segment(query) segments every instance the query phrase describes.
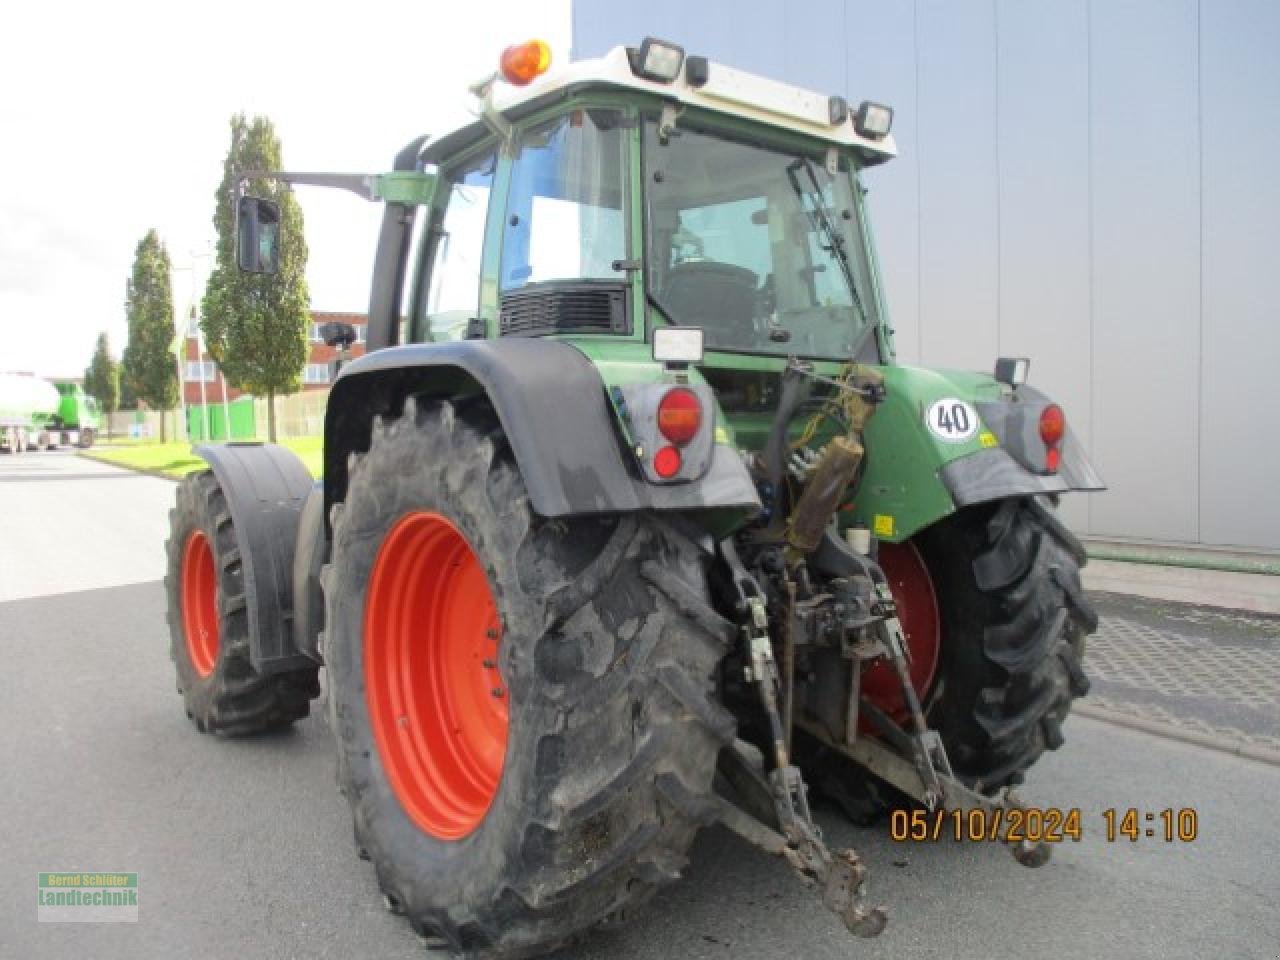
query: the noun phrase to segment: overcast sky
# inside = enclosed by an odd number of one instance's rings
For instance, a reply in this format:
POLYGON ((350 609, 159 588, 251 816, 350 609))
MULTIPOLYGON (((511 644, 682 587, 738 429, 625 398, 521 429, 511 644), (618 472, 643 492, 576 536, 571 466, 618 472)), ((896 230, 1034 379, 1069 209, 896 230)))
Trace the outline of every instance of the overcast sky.
MULTIPOLYGON (((98 331, 107 330, 117 356, 125 344, 124 293, 136 244, 149 228, 156 227, 174 259, 174 306, 183 315, 207 273, 214 236, 211 219, 233 112, 264 113, 274 121, 290 170, 385 171, 399 147, 420 133, 442 134, 469 120, 467 85, 495 68, 502 47, 537 36, 552 44, 553 62, 565 62, 569 47, 569 0, 491 0, 481 3, 402 2, 310 3, 228 0, 197 4, 122 1, 114 3, 9 4, 0 18, 0 284, 0 370, 30 370, 44 376, 79 376, 88 363, 98 331)), ((299 188, 310 249, 308 275, 313 309, 365 311, 379 208, 346 193, 299 188)))

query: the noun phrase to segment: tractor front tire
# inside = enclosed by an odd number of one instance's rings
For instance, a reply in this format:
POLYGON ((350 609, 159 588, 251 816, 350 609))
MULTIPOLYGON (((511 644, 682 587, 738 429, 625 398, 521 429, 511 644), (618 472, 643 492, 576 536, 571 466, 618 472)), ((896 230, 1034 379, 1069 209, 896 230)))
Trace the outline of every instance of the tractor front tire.
POLYGON ((714 674, 733 631, 708 603, 701 552, 690 538, 653 514, 550 520, 536 516, 497 418, 483 400, 451 402, 409 398, 401 415, 376 419, 368 452, 352 457, 347 499, 333 509, 333 562, 323 571, 331 717, 338 748, 338 780, 351 806, 358 853, 373 862, 385 904, 429 942, 467 956, 514 958, 548 953, 603 922, 617 921, 680 873, 694 835, 707 819, 718 750, 734 739, 734 721, 714 697, 714 674))
POLYGON ((269 675, 260 674, 251 663, 243 563, 226 497, 210 469, 187 475, 177 488, 175 507, 170 512, 170 537, 166 545, 168 564, 165 578, 172 659, 187 715, 201 732, 241 736, 283 727, 308 715, 310 700, 319 694, 317 667, 269 675))

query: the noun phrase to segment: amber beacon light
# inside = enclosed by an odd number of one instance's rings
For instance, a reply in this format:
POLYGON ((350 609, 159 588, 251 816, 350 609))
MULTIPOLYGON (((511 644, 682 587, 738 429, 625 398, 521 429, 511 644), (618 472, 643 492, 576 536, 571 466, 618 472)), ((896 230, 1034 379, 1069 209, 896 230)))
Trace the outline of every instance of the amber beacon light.
POLYGON ((524 86, 547 71, 551 62, 551 51, 549 45, 541 40, 532 40, 527 42, 507 47, 503 52, 500 59, 500 70, 505 80, 513 85, 524 86))

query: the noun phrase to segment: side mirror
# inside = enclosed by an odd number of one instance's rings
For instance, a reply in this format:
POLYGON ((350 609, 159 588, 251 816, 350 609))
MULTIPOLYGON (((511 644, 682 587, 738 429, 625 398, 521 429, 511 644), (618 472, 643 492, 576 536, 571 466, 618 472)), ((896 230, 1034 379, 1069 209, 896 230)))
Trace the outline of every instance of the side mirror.
POLYGON ((340 321, 328 321, 320 327, 321 338, 328 346, 346 350, 356 339, 357 335, 353 325, 340 321))
POLYGON ((279 204, 269 200, 250 196, 239 197, 237 205, 236 229, 237 245, 237 263, 241 271, 258 274, 275 274, 279 267, 279 238, 281 216, 279 204))

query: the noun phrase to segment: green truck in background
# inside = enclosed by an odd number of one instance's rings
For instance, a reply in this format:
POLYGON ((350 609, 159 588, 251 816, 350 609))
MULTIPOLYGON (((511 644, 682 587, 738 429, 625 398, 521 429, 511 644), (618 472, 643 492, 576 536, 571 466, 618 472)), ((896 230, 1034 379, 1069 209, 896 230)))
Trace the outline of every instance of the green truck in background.
POLYGON ((48 421, 47 428, 56 445, 75 445, 85 449, 91 447, 103 425, 103 416, 97 399, 86 393, 80 384, 70 381, 53 381, 60 397, 57 411, 48 421))
POLYGON ((63 446, 90 447, 101 429, 102 417, 97 400, 85 393, 81 385, 71 381, 49 382, 28 373, 0 373, 0 448, 14 454, 32 450, 45 450, 63 446))

